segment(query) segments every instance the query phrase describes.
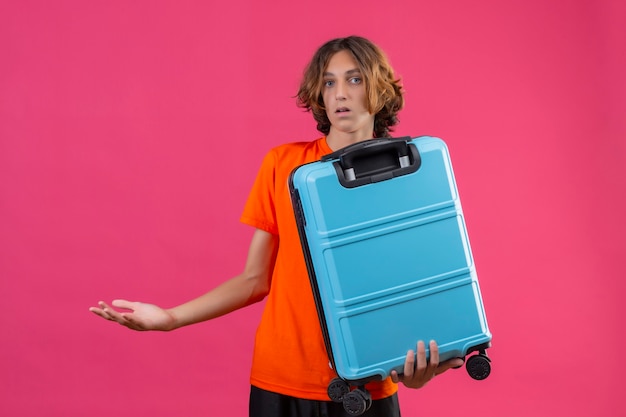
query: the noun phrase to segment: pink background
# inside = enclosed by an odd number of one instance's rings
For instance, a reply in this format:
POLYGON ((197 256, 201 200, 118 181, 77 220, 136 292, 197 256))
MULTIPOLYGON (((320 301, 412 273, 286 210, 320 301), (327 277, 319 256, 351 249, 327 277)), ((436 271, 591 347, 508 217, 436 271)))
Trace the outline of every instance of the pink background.
POLYGON ((329 38, 357 34, 369 37, 385 49, 408 91, 397 135, 436 135, 449 142, 494 342, 492 375, 482 383, 471 380, 464 370, 446 374, 421 391, 401 390, 402 411, 405 416, 626 416, 623 343, 626 176, 625 7, 623 1, 465 0, 361 2, 227 1, 67 1, 2 1, 0 7, 0 293, 2 298, 0 360, 0 416, 138 415, 143 416, 246 416, 248 376, 254 332, 262 307, 261 303, 218 320, 169 333, 136 333, 96 318, 87 309, 100 299, 127 298, 170 306, 200 294, 240 271, 252 230, 237 221, 263 154, 272 146, 288 141, 313 139, 318 136, 311 115, 298 110, 293 99, 302 69, 315 49, 329 38))

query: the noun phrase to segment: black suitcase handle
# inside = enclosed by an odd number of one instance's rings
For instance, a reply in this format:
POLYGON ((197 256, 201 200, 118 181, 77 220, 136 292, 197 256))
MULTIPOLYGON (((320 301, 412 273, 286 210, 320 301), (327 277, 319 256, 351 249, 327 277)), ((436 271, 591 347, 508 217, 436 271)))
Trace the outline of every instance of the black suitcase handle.
POLYGON ((422 163, 416 144, 408 143, 412 137, 402 137, 400 138, 389 138, 371 139, 353 144, 338 150, 321 158, 322 162, 338 160, 332 163, 336 170, 340 183, 347 188, 352 188, 367 184, 373 183, 416 172, 422 163))

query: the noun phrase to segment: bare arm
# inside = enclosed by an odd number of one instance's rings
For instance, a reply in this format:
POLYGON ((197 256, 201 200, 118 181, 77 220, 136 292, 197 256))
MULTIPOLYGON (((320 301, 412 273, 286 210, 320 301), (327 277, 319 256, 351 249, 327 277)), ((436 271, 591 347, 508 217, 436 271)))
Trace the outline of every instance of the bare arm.
POLYGON ((278 237, 267 232, 257 229, 252 237, 244 270, 241 274, 227 281, 205 294, 193 300, 169 310, 176 320, 176 328, 195 323, 212 319, 259 301, 263 299, 269 291, 271 278, 278 244, 278 237))
POLYGON ((274 264, 278 246, 278 237, 267 232, 257 229, 252 237, 245 266, 243 272, 218 286, 200 297, 170 309, 163 309, 155 305, 138 302, 131 302, 124 300, 114 300, 112 306, 132 311, 122 312, 117 311, 103 302, 99 302, 99 307, 89 308, 93 313, 108 320, 115 321, 120 324, 135 330, 157 330, 168 331, 184 326, 208 320, 218 317, 261 300, 266 296, 269 291, 274 264))

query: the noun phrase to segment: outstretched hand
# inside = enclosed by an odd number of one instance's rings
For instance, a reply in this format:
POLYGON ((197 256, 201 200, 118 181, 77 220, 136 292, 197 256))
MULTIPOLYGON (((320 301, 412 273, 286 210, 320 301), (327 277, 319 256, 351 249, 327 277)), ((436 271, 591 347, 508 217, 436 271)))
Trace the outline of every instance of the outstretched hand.
POLYGON ((426 357, 426 351, 424 342, 420 341, 417 344, 417 356, 413 350, 408 350, 404 366, 403 374, 398 374, 395 370, 391 371, 391 375, 392 381, 396 383, 401 382, 409 388, 420 388, 425 385, 437 375, 441 374, 449 369, 462 366, 465 361, 461 358, 455 358, 439 363, 439 356, 438 347, 435 341, 430 341, 429 345, 430 355, 429 361, 426 357))
POLYGON ((175 327, 175 318, 167 311, 155 305, 138 302, 131 302, 124 300, 115 300, 110 304, 114 307, 130 311, 118 311, 102 301, 98 302, 98 307, 91 307, 89 310, 95 314, 107 320, 116 322, 130 329, 139 331, 154 330, 166 331, 171 330, 175 327))

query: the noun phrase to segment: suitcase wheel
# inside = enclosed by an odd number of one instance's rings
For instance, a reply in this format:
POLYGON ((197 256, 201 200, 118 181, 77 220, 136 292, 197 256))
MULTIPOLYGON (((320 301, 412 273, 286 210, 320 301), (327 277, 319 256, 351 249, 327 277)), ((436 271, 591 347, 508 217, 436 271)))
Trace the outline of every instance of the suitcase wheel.
POLYGON ((478 380, 482 380, 488 377, 491 371, 490 360, 486 354, 481 352, 479 354, 469 357, 466 362, 466 367, 467 371, 472 378, 478 380))
POLYGON ((328 397, 334 402, 338 402, 338 403, 343 401, 345 395, 350 392, 350 388, 347 382, 340 378, 334 378, 330 383, 327 389, 328 397))
POLYGON ((359 389, 355 389, 344 396, 343 401, 343 406, 346 412, 351 415, 357 416, 362 414, 369 409, 372 403, 371 395, 367 391, 359 389))

